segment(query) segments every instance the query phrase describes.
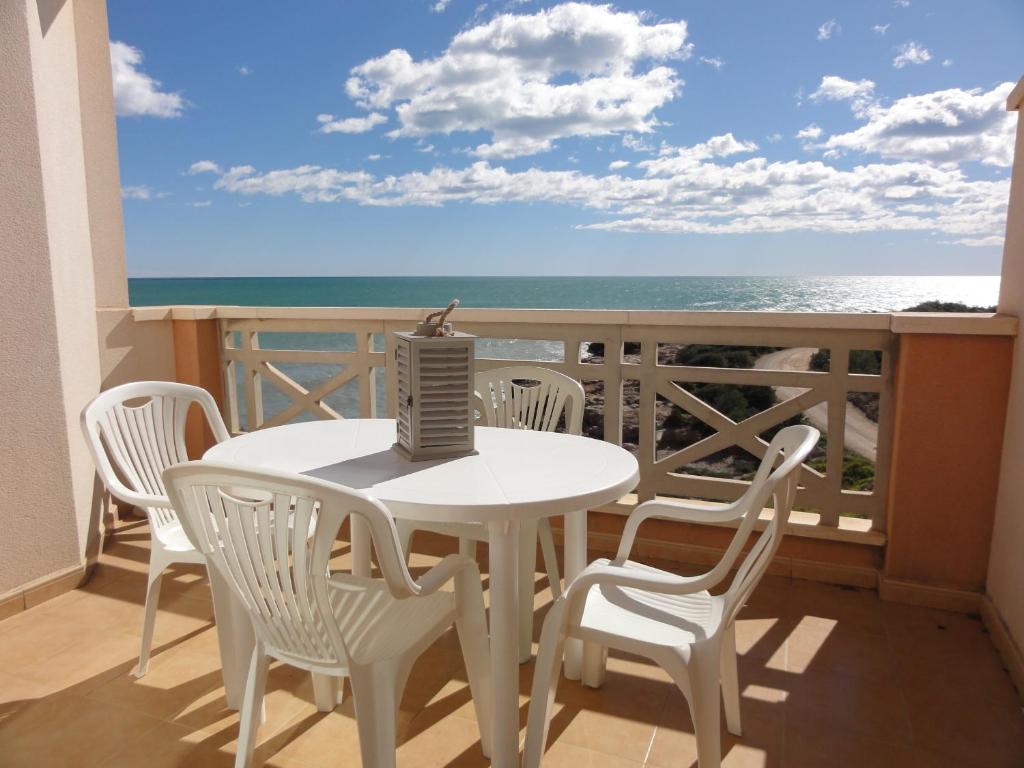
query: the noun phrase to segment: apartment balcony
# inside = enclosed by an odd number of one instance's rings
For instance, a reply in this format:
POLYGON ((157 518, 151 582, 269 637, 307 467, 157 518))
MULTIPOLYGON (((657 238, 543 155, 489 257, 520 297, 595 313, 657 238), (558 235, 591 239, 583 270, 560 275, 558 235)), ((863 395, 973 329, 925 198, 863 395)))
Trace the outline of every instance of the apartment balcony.
MULTIPOLYGON (((984 593, 1016 318, 999 316, 464 310, 458 327, 479 336, 479 369, 515 363, 553 367, 585 382, 589 395, 585 428, 592 437, 620 443, 636 453, 642 472, 636 492, 588 515, 590 556, 613 552, 626 515, 638 501, 665 495, 731 501, 746 487, 740 448, 754 461, 764 450, 763 434, 795 419, 819 424, 829 439, 807 469, 779 556, 737 621, 744 737, 723 736, 724 765, 787 766, 1015 766, 1024 763, 1024 716, 1006 659, 1010 640, 984 593), (734 419, 709 404, 700 383, 771 393, 754 413, 734 419), (729 355, 686 364, 678 349, 695 344, 722 351, 753 348, 759 356, 753 367, 727 367, 729 355), (685 446, 667 439, 669 417, 704 426, 685 446), (807 364, 812 350, 828 350, 827 363, 807 364)), ((55 754, 54 765, 230 765, 238 718, 225 704, 209 588, 200 568, 177 566, 165 578, 150 673, 138 680, 129 674, 137 656, 149 539, 146 523, 123 509, 107 509, 104 539, 94 567, 7 598, 0 628, 0 678, 5 697, 0 736, 4 765, 38 765, 39 754, 55 754)), ((131 332, 133 345, 110 348, 106 364, 118 379, 140 378, 139 373, 198 384, 214 393, 233 433, 315 418, 384 417, 394 412, 390 331, 407 328, 424 309, 185 307, 100 311, 112 338, 131 332)), ((607 683, 595 691, 567 681, 560 687, 546 764, 696 766, 695 740, 685 701, 663 672, 640 659, 612 656, 607 683)), ((399 765, 484 765, 455 633, 450 633, 417 663, 401 707, 399 765)), ((352 699, 328 715, 316 712, 308 675, 283 666, 272 670, 257 759, 279 766, 317 766, 359 761, 352 699)), ((683 574, 715 561, 732 531, 718 527, 652 521, 641 528, 637 552, 646 561, 683 574)), ((421 570, 455 548, 454 539, 418 538, 413 568, 421 570)), ((550 598, 545 575, 535 574, 535 642, 550 598)), ((189 431, 190 450, 197 456, 211 443, 198 420, 189 431)), ((524 726, 533 662, 521 666, 521 714, 524 726)), ((347 542, 339 540, 337 565, 346 565, 347 542)))
MULTIPOLYGON (((808 463, 777 558, 737 620, 743 737, 721 734, 725 766, 1024 766, 1024 590, 1024 343, 1017 327, 1024 306, 1024 121, 1018 120, 999 308, 992 316, 492 310, 461 310, 459 329, 478 335, 481 368, 520 362, 554 368, 583 382, 590 396, 584 431, 632 450, 640 467, 636 492, 588 513, 590 557, 613 551, 627 515, 640 502, 662 496, 724 503, 740 496, 773 428, 802 419, 821 426, 827 440, 808 463), (710 354, 696 360, 683 350, 696 345, 710 354)), ((135 679, 150 537, 145 521, 115 506, 98 480, 77 417, 99 391, 128 381, 177 380, 211 391, 232 432, 250 432, 296 420, 389 416, 395 413, 391 331, 411 328, 424 309, 129 307, 105 3, 80 0, 46 3, 17 0, 0 6, 3 100, 0 188, 0 356, 0 499, 0 766, 192 766, 232 764, 239 718, 226 702, 209 586, 200 568, 172 566, 164 582, 149 673, 135 679)), ((657 669, 637 659, 613 656, 601 689, 565 680, 559 690, 545 765, 695 767, 695 736, 682 696, 657 669)), ((456 637, 449 632, 418 661, 400 708, 398 765, 484 765, 456 637)), ((309 674, 273 667, 256 761, 286 767, 359 763, 352 697, 328 714, 316 711, 309 674)), ((651 522, 639 529, 635 557, 682 574, 717 561, 732 532, 728 526, 651 522)), ((421 571, 456 545, 449 538, 419 537, 412 567, 421 571)), ((213 439, 198 419, 187 424, 189 453, 198 458, 213 439)), ((535 632, 551 600, 546 576, 534 577, 535 632)), ((525 725, 532 661, 520 667, 520 718, 525 725)), ((1024 107, 1024 79, 1007 101, 1011 112, 1024 107)), ((344 566, 350 547, 343 530, 334 563, 344 566)))

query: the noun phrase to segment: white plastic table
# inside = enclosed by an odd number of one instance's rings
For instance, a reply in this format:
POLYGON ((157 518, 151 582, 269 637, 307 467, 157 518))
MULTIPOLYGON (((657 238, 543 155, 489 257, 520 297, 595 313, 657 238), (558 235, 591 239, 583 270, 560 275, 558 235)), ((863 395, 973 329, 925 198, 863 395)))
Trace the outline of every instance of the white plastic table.
MULTIPOLYGON (((488 524, 491 657, 494 729, 492 765, 510 768, 518 763, 518 598, 519 522, 566 514, 565 569, 567 582, 586 566, 586 510, 615 500, 634 488, 639 478, 637 460, 621 447, 600 440, 558 433, 478 427, 475 436, 477 455, 410 463, 391 449, 396 434, 395 421, 387 419, 353 419, 301 423, 257 431, 216 445, 204 454, 207 459, 302 473, 365 491, 385 503, 396 517, 422 521, 479 522, 488 524)), ((252 638, 234 621, 230 605, 216 609, 223 654, 225 686, 229 702, 239 699, 252 638)), ((369 536, 363 525, 352 525, 353 571, 370 574, 369 536)), ((581 663, 578 647, 566 660, 566 676, 579 677, 581 663)))

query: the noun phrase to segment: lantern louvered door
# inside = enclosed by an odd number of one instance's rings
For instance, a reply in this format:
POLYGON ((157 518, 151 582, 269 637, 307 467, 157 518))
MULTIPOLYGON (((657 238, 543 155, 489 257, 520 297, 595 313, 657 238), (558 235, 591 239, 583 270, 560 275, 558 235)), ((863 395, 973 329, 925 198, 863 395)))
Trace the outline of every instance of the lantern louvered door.
POLYGON ((396 333, 396 360, 398 392, 397 446, 412 460, 460 456, 473 452, 473 424, 473 337, 465 334, 436 338, 396 333))

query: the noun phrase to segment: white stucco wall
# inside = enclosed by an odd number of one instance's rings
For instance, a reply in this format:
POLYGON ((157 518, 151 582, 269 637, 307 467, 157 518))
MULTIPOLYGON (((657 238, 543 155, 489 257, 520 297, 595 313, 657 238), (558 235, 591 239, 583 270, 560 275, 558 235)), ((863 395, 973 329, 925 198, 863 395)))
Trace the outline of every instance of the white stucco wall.
POLYGON ((4 0, 0 5, 0 47, 4 66, 0 68, 0 195, 0 327, 4 341, 0 346, 0 594, 83 563, 95 549, 98 526, 98 485, 79 427, 79 411, 99 390, 101 378, 96 286, 100 284, 104 301, 125 303, 123 244, 105 8, 93 0, 4 0), (80 82, 80 63, 87 68, 80 82))
POLYGON ((115 115, 114 108, 106 2, 101 0, 74 0, 74 18, 80 102, 86 185, 89 209, 90 239, 93 256, 94 289, 97 308, 123 308, 128 306, 124 231, 115 115))
MULTIPOLYGON (((1016 341, 999 488, 988 577, 987 591, 1019 647, 1024 647, 1024 333, 1016 341)), ((1024 120, 1018 117, 1015 158, 1011 184, 1010 203, 1003 260, 999 307, 1000 312, 1024 317, 1024 120)), ((1024 94, 1024 78, 1016 91, 1024 94)), ((1011 96, 1011 102, 1018 111, 1021 107, 1011 96)))

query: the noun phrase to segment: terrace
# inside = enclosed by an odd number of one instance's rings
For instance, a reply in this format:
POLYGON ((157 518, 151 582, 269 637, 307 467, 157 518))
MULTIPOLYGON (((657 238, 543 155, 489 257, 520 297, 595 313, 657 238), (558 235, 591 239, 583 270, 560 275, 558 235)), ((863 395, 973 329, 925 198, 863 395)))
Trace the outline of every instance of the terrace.
MULTIPOLYGON (((1024 362, 1017 320, 1024 308, 1024 120, 1018 128, 999 313, 987 315, 464 310, 458 328, 481 337, 481 369, 518 362, 548 366, 583 381, 589 393, 586 434, 631 448, 641 467, 636 492, 588 514, 590 557, 614 551, 625 517, 638 502, 664 495, 727 502, 744 492, 749 463, 764 454, 763 434, 790 419, 816 420, 830 438, 808 468, 779 555, 737 622, 744 737, 723 736, 724 765, 1018 766, 1024 763, 1022 546, 1024 534, 1024 362), (758 350, 755 367, 678 356, 687 345, 758 350), (765 396, 740 415, 714 403, 706 385, 748 388, 765 396), (828 363, 801 369, 779 362, 783 350, 828 350, 828 363)), ((12 94, 0 144, 14 148, 0 182, 0 225, 4 240, 2 424, 8 425, 0 476, 4 496, 0 596, 0 763, 7 765, 230 765, 239 728, 223 696, 210 592, 201 568, 175 566, 164 583, 151 670, 140 680, 129 675, 137 653, 149 542, 146 522, 113 505, 92 471, 76 418, 95 393, 125 381, 160 379, 196 384, 212 392, 233 434, 304 419, 393 416, 395 385, 391 335, 423 318, 424 309, 128 307, 105 14, 101 4, 14 2, 0 12, 0 41, 12 94)), ((603 688, 561 685, 545 764, 695 766, 695 741, 684 700, 661 671, 637 659, 613 655, 603 688)), ((484 765, 457 642, 450 632, 418 662, 400 708, 399 765, 484 765)), ((316 712, 308 674, 273 667, 256 762, 306 767, 359 761, 351 697, 332 713, 316 712)), ((636 552, 642 560, 683 574, 718 560, 729 528, 663 522, 644 525, 636 552)), ((421 571, 454 546, 450 539, 420 539, 411 566, 421 571)), ((535 641, 551 597, 544 574, 535 575, 535 641)), ((198 457, 213 439, 197 420, 188 427, 189 452, 198 457)), ((521 715, 524 726, 533 663, 521 666, 521 715)), ((1007 103, 1011 111, 1024 105, 1024 80, 1007 103)), ((345 565, 348 541, 339 541, 336 563, 345 565)))

